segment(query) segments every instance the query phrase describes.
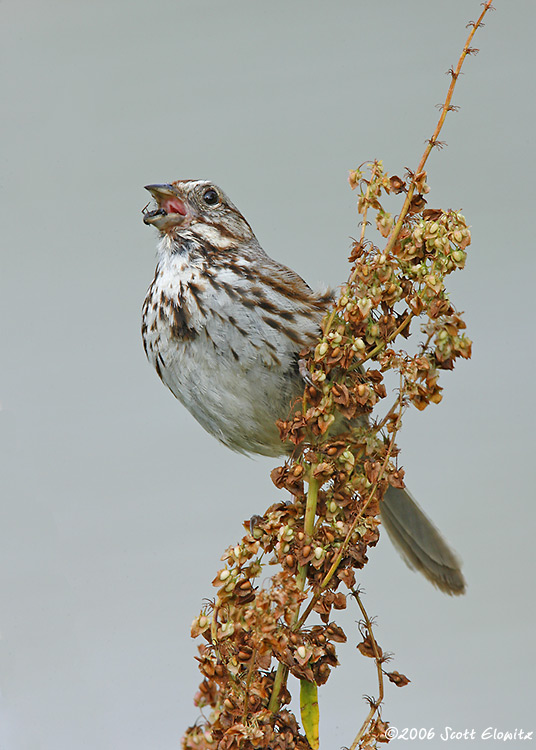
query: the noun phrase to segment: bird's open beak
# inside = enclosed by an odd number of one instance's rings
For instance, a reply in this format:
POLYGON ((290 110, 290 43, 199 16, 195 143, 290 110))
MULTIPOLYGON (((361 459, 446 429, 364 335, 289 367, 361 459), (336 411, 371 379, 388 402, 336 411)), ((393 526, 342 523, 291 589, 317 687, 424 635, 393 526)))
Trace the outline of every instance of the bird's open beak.
POLYGON ((156 226, 159 230, 164 231, 168 230, 176 226, 183 224, 188 214, 187 208, 185 203, 179 196, 177 191, 172 185, 166 184, 154 184, 145 186, 145 189, 149 191, 157 204, 157 209, 149 211, 143 209, 143 220, 145 224, 156 226))

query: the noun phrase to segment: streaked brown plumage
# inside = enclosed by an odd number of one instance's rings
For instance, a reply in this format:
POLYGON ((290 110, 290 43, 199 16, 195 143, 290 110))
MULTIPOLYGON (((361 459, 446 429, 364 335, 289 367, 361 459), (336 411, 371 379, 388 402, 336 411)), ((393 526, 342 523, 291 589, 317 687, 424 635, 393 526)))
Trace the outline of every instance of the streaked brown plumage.
MULTIPOLYGON (((204 180, 182 180, 170 184, 147 186, 158 207, 144 214, 144 222, 160 230, 156 273, 143 305, 142 335, 146 354, 162 381, 210 433, 235 451, 277 456, 285 451, 274 421, 287 415, 291 404, 303 393, 304 384, 298 366, 299 351, 313 344, 318 338, 320 323, 332 299, 331 292, 314 292, 295 272, 273 260, 263 251, 245 218, 219 188, 204 180)), ((456 556, 407 491, 389 488, 382 503, 382 523, 409 566, 419 570, 437 587, 449 594, 462 594, 466 586, 456 556)))

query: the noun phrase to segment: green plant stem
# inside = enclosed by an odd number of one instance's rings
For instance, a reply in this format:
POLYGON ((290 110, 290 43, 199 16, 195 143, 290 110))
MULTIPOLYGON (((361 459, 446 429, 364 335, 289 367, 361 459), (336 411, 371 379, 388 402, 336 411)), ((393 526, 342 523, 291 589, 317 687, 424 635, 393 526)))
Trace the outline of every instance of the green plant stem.
POLYGON ((279 697, 281 689, 287 678, 288 674, 288 667, 281 662, 279 662, 278 668, 275 676, 273 689, 268 708, 272 713, 276 713, 279 709, 279 697))
MULTIPOLYGON (((313 475, 311 470, 311 474, 309 478, 307 499, 304 526, 304 530, 306 537, 310 538, 313 536, 318 496, 319 482, 313 475)), ((307 564, 298 567, 297 584, 299 589, 303 592, 305 585, 307 570, 307 564)))

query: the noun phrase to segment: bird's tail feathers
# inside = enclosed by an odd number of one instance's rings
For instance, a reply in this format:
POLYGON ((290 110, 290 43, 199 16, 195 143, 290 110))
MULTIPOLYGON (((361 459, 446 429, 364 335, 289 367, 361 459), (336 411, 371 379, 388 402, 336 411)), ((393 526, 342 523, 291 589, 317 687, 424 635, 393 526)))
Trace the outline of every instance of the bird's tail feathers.
POLYGON ((407 490, 389 487, 381 503, 381 520, 393 543, 409 567, 419 571, 435 586, 449 595, 459 595, 465 592, 466 585, 459 560, 435 526, 422 510, 407 490))

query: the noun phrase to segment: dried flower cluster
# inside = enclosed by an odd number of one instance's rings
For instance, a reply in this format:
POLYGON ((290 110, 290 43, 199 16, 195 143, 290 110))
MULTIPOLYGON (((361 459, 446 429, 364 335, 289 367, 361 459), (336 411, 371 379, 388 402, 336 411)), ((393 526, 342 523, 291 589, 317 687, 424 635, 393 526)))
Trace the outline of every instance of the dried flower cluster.
POLYGON ((405 409, 411 404, 421 410, 441 400, 440 371, 453 368, 456 358, 470 358, 472 344, 465 334, 465 322, 451 303, 445 285, 449 273, 464 267, 471 236, 461 212, 427 208, 426 159, 437 140, 464 57, 471 52, 470 41, 491 4, 487 2, 467 41, 456 70, 451 70, 451 84, 438 125, 417 170, 402 177, 388 175, 378 161, 350 173, 350 186, 358 192, 358 210, 362 217, 362 234, 350 251, 351 273, 323 326, 322 337, 312 351, 304 353, 301 365, 307 381, 303 397, 287 419, 278 422, 282 441, 295 447, 287 462, 272 472, 273 483, 291 495, 244 524, 247 532, 239 543, 225 551, 223 567, 212 582, 218 591, 192 624, 192 637, 203 636, 198 659, 203 679, 194 701, 204 712, 202 722, 188 729, 182 743, 184 750, 282 750, 318 748, 318 709, 315 687, 325 683, 337 662, 336 645, 348 639, 342 628, 333 621, 335 611, 346 608, 349 593, 361 610, 359 651, 376 662, 380 696, 369 699, 370 710, 351 748, 372 748, 387 740, 387 723, 382 720, 383 674, 399 688, 409 681, 402 673, 383 671, 387 658, 376 641, 356 584, 356 572, 367 563, 367 550, 379 540, 379 505, 387 486, 404 487, 404 471, 397 464, 398 450, 395 441, 405 409), (284 708, 291 700, 285 683, 290 672, 302 682, 301 719, 304 732, 291 712, 284 708), (383 375, 394 370, 400 382, 393 402, 381 418, 371 414, 388 396, 383 375), (374 211, 376 228, 387 241, 382 249, 364 239, 368 216, 374 211), (390 194, 404 196, 396 221, 383 205, 390 194), (276 571, 266 580, 265 565, 277 565, 276 571), (400 345, 412 333, 411 353, 400 345), (313 610, 319 616, 315 625, 307 622, 313 610))
MULTIPOLYGON (((390 193, 406 193, 410 184, 416 191, 396 240, 383 250, 361 239, 352 245, 350 276, 325 324, 322 338, 312 352, 303 352, 309 379, 302 400, 288 420, 278 422, 282 440, 296 445, 291 459, 271 473, 275 486, 289 490, 293 501, 277 503, 247 524, 248 533, 222 557, 226 564, 213 581, 218 590, 216 600, 208 604, 193 624, 192 636, 204 635, 206 643, 200 647, 199 665, 204 678, 196 698, 197 705, 213 710, 208 721, 187 731, 184 748, 310 748, 310 742, 300 733, 296 718, 280 707, 291 700, 285 685, 286 673, 319 686, 325 683, 337 661, 335 644, 346 641, 345 631, 332 620, 333 611, 347 606, 347 590, 356 594, 356 573, 367 561, 367 549, 378 541, 379 503, 388 484, 403 488, 403 470, 397 466, 398 449, 393 439, 400 428, 403 411, 410 402, 421 409, 440 400, 439 370, 452 368, 457 357, 470 357, 471 343, 463 333, 465 324, 447 297, 445 276, 464 265, 471 234, 460 212, 425 209, 426 174, 409 174, 405 180, 385 174, 380 161, 373 163, 367 179, 359 169, 350 174, 350 185, 360 191, 358 210, 364 216, 373 209, 381 234, 388 235, 394 223, 379 201, 390 193), (372 421, 369 415, 387 395, 383 374, 391 369, 399 372, 400 386, 394 403, 381 420, 372 421), (394 347, 401 337, 408 337, 413 319, 421 320, 421 341, 414 354, 394 347), (266 562, 281 566, 264 587, 257 583, 266 562), (320 625, 305 625, 306 618, 313 609, 320 617, 320 625), (306 510, 313 499, 312 524, 308 522, 306 510), (348 424, 348 432, 341 434, 341 423, 348 424), (300 616, 300 606, 307 599, 307 606, 300 616), (335 425, 336 438, 329 437, 335 425)), ((364 655, 386 661, 367 627, 358 648, 364 655)), ((369 741, 382 738, 386 725, 377 718, 367 733, 369 741)), ((408 679, 394 671, 388 677, 401 687, 408 679)))

